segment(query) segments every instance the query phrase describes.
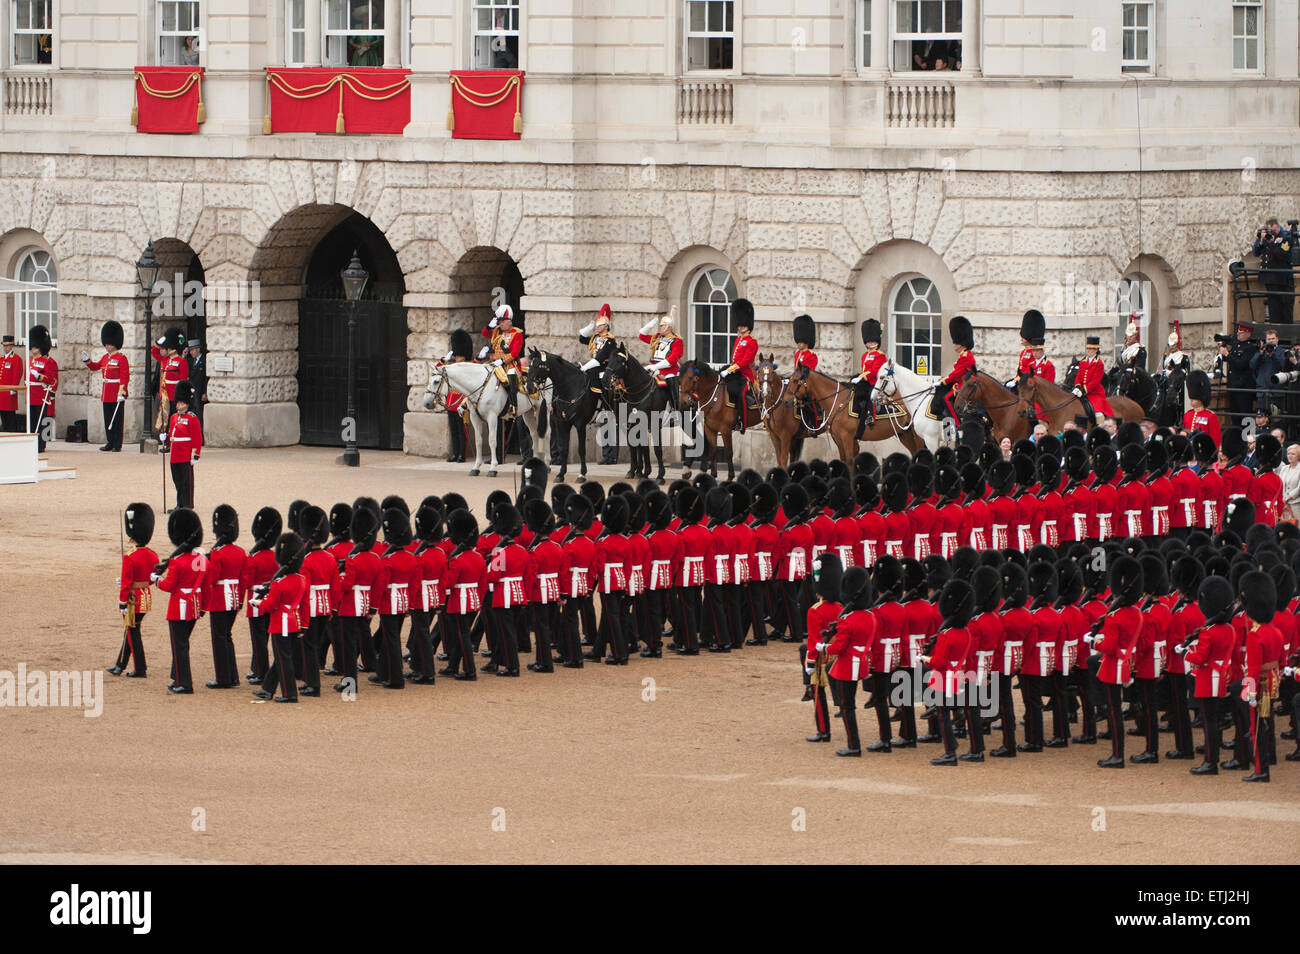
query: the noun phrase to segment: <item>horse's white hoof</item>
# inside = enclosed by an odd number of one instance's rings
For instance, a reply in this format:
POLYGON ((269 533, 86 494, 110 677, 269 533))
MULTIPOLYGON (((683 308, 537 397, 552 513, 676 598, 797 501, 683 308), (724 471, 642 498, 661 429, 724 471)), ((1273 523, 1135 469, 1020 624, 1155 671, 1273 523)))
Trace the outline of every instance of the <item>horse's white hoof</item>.
POLYGON ((475 477, 479 476, 480 472, 479 469, 476 468, 469 471, 468 476, 475 477))

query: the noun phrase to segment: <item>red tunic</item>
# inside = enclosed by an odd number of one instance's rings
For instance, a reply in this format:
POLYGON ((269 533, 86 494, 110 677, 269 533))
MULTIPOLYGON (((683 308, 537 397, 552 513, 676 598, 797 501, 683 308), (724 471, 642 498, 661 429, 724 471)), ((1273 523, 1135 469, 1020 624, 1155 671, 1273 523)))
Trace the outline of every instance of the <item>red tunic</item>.
POLYGON ((649 364, 655 373, 665 378, 675 377, 679 372, 679 364, 684 352, 683 338, 675 335, 668 336, 639 334, 640 340, 651 345, 651 356, 649 364))
MULTIPOLYGON (((24 364, 22 356, 16 350, 5 354, 0 354, 0 386, 21 386, 23 382, 23 374, 24 364)), ((18 407, 18 392, 9 390, 0 391, 0 411, 16 411, 18 407)))
POLYGON ((1007 495, 993 497, 988 503, 991 521, 989 546, 994 549, 1006 549, 1015 545, 1014 529, 1018 521, 1018 501, 1007 495))
POLYGON ((566 577, 562 582, 562 592, 566 598, 580 598, 590 594, 594 575, 593 569, 596 559, 595 543, 585 535, 580 534, 563 546, 567 567, 566 577))
POLYGON ((1083 390, 1094 411, 1113 417, 1114 412, 1107 399, 1104 390, 1105 365, 1100 357, 1085 357, 1079 364, 1075 382, 1075 386, 1083 390))
POLYGON ((906 639, 902 646, 902 667, 910 668, 918 663, 924 643, 939 630, 943 621, 936 606, 925 599, 915 599, 903 604, 905 619, 906 639))
POLYGON ((938 510, 927 502, 922 501, 911 506, 906 513, 910 528, 910 533, 904 540, 904 548, 907 554, 918 560, 923 559, 931 553, 931 536, 938 522, 938 510))
POLYGON ((1095 523, 1095 504, 1093 493, 1085 483, 1079 483, 1066 491, 1062 499, 1062 512, 1058 527, 1059 539, 1061 543, 1066 543, 1086 540, 1093 531, 1095 523))
POLYGON ((885 553, 900 558, 910 555, 912 546, 911 523, 907 512, 890 512, 884 516, 885 528, 885 542, 884 549, 885 553))
POLYGON ((119 352, 105 354, 102 358, 86 361, 86 366, 92 371, 101 371, 101 402, 112 403, 118 401, 119 393, 125 397, 129 392, 128 388, 130 373, 129 363, 125 355, 119 352))
POLYGON ((443 612, 457 615, 472 614, 479 610, 487 590, 487 568, 482 556, 472 549, 449 557, 445 580, 448 590, 448 598, 443 612))
POLYGON ((1035 361, 1033 365, 1035 375, 1049 382, 1055 382, 1055 368, 1052 362, 1045 357, 1035 361))
MULTIPOLYGON (((1193 600, 1174 612, 1171 604, 1171 615, 1167 632, 1167 665, 1169 672, 1176 674, 1184 674, 1188 672, 1184 654, 1175 651, 1175 647, 1183 642, 1187 635, 1204 624, 1205 618, 1193 600)), ((1171 599, 1177 600, 1177 594, 1171 594, 1171 599)))
POLYGON ((736 366, 739 372, 749 383, 753 383, 755 375, 753 366, 758 352, 758 343, 750 334, 743 337, 738 337, 733 348, 733 353, 731 359, 731 364, 736 366))
POLYGON ((865 383, 873 388, 877 382, 877 378, 881 368, 888 362, 887 356, 880 350, 864 352, 861 359, 861 375, 865 383))
POLYGON ((843 681, 855 681, 864 677, 869 670, 869 662, 873 656, 873 647, 877 637, 877 621, 872 612, 865 610, 857 610, 839 622, 834 640, 827 647, 827 653, 835 657, 829 673, 832 678, 843 681))
POLYGON ((190 412, 171 414, 167 432, 168 455, 170 463, 184 463, 199 459, 202 448, 202 429, 198 417, 190 412))
POLYGON ((404 615, 409 612, 412 598, 420 587, 420 570, 414 555, 405 548, 384 554, 380 562, 380 570, 375 581, 371 604, 382 615, 404 615))
POLYGON ((307 581, 306 606, 306 616, 311 617, 326 617, 339 610, 341 599, 341 582, 337 567, 337 561, 331 553, 322 549, 313 549, 307 553, 302 564, 301 573, 307 581))
POLYGON ((929 658, 931 670, 929 681, 930 686, 948 696, 956 695, 964 686, 966 674, 966 661, 972 641, 970 632, 966 627, 945 629, 938 634, 934 648, 929 658))
POLYGON ((776 579, 782 554, 781 549, 780 533, 774 522, 754 525, 754 550, 753 569, 755 578, 761 581, 768 581, 776 579))
POLYGON ((953 368, 943 380, 943 385, 956 385, 963 381, 967 374, 976 370, 976 363, 973 353, 965 350, 957 359, 953 368))
POLYGON ((707 529, 712 539, 711 557, 705 562, 705 582, 711 584, 723 585, 732 582, 732 562, 735 550, 732 541, 732 528, 725 525, 718 525, 707 529))
POLYGON ((160 378, 160 397, 165 397, 169 402, 174 400, 176 386, 181 381, 188 380, 189 374, 188 364, 183 357, 177 356, 164 358, 161 351, 156 345, 150 348, 152 359, 161 365, 162 372, 160 378))
POLYGON ((619 534, 610 534, 601 538, 595 545, 595 561, 592 567, 596 574, 596 583, 602 593, 624 592, 627 587, 627 538, 619 534))
POLYGON ((1161 476, 1147 482, 1150 499, 1150 506, 1144 521, 1144 533, 1148 536, 1168 536, 1172 523, 1172 511, 1175 500, 1175 489, 1169 476, 1161 476))
POLYGON ((1253 479, 1248 496, 1256 508, 1256 522, 1275 527, 1281 515, 1283 506, 1283 487, 1280 475, 1272 471, 1266 471, 1256 475, 1253 479))
POLYGON ((373 600, 377 595, 375 591, 375 583, 380 574, 381 566, 379 555, 368 550, 347 557, 340 587, 341 596, 339 610, 339 615, 345 617, 363 617, 370 614, 373 600))
POLYGON ((989 549, 992 545, 992 513, 989 503, 983 499, 969 501, 963 508, 964 518, 962 528, 964 543, 978 550, 989 549))
POLYGON ((713 537, 708 530, 697 524, 689 524, 678 531, 681 544, 681 572, 678 585, 685 587, 702 586, 706 578, 706 564, 711 564, 713 555, 713 537))
POLYGON ((1217 529, 1226 500, 1226 485, 1221 475, 1207 466, 1199 476, 1200 490, 1200 498, 1202 506, 1201 521, 1199 526, 1212 532, 1217 529))
POLYGON ((902 663, 903 644, 906 638, 907 616, 904 606, 895 600, 878 605, 873 611, 877 624, 877 633, 871 649, 871 672, 888 673, 900 667, 902 663))
POLYGON ((1169 477, 1173 496, 1170 505, 1170 526, 1174 528, 1191 527, 1199 527, 1203 518, 1200 495, 1201 491, 1201 479, 1187 467, 1181 467, 1169 477))
POLYGON ((1006 611, 1000 615, 1005 634, 999 659, 995 658, 994 662, 1002 676, 1010 676, 1020 672, 1025 659, 1028 644, 1032 641, 1035 627, 1033 616, 1027 608, 1021 606, 1006 611))
POLYGON ((818 362, 818 358, 815 352, 808 349, 795 352, 794 358, 794 369, 797 371, 800 367, 804 367, 811 371, 816 369, 818 362))
POLYGON ((171 593, 167 611, 167 620, 196 620, 201 609, 202 587, 205 565, 201 551, 196 549, 190 554, 182 554, 170 560, 165 574, 158 582, 159 589, 171 593))
POLYGON ((877 558, 884 550, 886 534, 886 523, 884 518, 878 511, 873 510, 864 513, 857 518, 859 528, 860 550, 860 558, 858 562, 864 566, 871 567, 877 558))
POLYGON ((1187 653, 1185 659, 1188 669, 1195 674, 1195 697, 1200 698, 1221 698, 1226 697, 1233 652, 1237 641, 1233 626, 1225 622, 1211 626, 1201 632, 1195 644, 1187 653))
POLYGON ((1028 491, 1015 499, 1015 514, 1011 531, 1010 546, 1026 553, 1038 542, 1039 500, 1035 495, 1036 491, 1031 487, 1028 491))
POLYGON ((210 612, 237 611, 243 604, 243 580, 248 557, 243 548, 235 544, 226 544, 213 549, 206 562, 206 571, 203 586, 202 608, 210 612))
POLYGON ((1221 427, 1217 415, 1208 409, 1190 409, 1184 413, 1182 424, 1183 428, 1189 435, 1202 430, 1211 436, 1217 448, 1221 441, 1221 427))
POLYGON ((1169 607, 1159 601, 1143 611, 1141 629, 1134 653, 1134 677, 1146 679, 1158 679, 1167 666, 1169 655, 1172 647, 1171 632, 1173 628, 1173 620, 1169 607))
POLYGON ((288 636, 298 633, 301 629, 299 609, 307 591, 307 582, 300 573, 291 573, 271 583, 267 596, 259 601, 258 615, 268 617, 268 630, 271 635, 288 636))
POLYGON ((1006 638, 1006 630, 999 615, 995 612, 985 612, 974 618, 969 627, 972 635, 970 651, 968 655, 968 668, 982 679, 993 671, 995 663, 999 656, 1006 638))
POLYGON ((810 666, 816 662, 820 655, 817 644, 829 642, 824 629, 841 614, 843 608, 840 603, 818 599, 807 611, 807 643, 806 664, 810 666))
POLYGON ((561 585, 566 575, 567 565, 564 551, 556 541, 548 538, 536 543, 529 551, 532 571, 526 583, 526 593, 529 603, 548 604, 558 603, 561 598, 561 585))
POLYGON ((1133 655, 1143 624, 1142 614, 1135 606, 1127 606, 1113 611, 1106 616, 1103 624, 1102 635, 1094 647, 1103 657, 1096 677, 1103 682, 1116 685, 1123 685, 1128 682, 1132 674, 1133 655))
POLYGON ((273 550, 268 548, 249 555, 242 576, 242 588, 246 609, 246 614, 250 619, 264 615, 252 601, 252 593, 253 587, 267 583, 274 577, 278 569, 273 550))
POLYGON ((1036 542, 1055 547, 1062 541, 1062 525, 1064 510, 1064 502, 1060 493, 1054 489, 1038 497, 1038 516, 1036 542))
POLYGON ((52 417, 55 410, 55 394, 58 389, 59 370, 57 362, 52 358, 33 354, 29 361, 29 372, 28 403, 30 407, 38 407, 45 403, 45 415, 52 417), (45 400, 48 391, 48 402, 45 400))
MULTIPOLYGON (((508 609, 523 606, 527 601, 525 583, 532 571, 531 555, 519 543, 513 543, 494 549, 487 571, 487 581, 492 598, 492 607, 508 609)), ((611 537, 607 540, 624 540, 620 537, 611 537)))
POLYGON ((132 604, 137 615, 149 612, 151 608, 151 574, 159 559, 155 551, 147 547, 136 547, 123 555, 119 580, 119 603, 132 604))
POLYGON ((1116 510, 1119 506, 1120 498, 1115 484, 1109 482, 1092 489, 1095 519, 1091 535, 1100 540, 1107 540, 1117 535, 1126 537, 1127 533, 1116 522, 1116 510))
POLYGON ((678 533, 668 529, 653 531, 649 537, 650 557, 650 565, 647 585, 650 590, 668 589, 675 586, 676 572, 681 559, 682 544, 678 533))
POLYGON ((1058 611, 1049 606, 1043 606, 1031 611, 1032 626, 1025 644, 1021 673, 1025 675, 1038 676, 1048 676, 1057 669, 1057 649, 1064 640, 1064 624, 1058 611))

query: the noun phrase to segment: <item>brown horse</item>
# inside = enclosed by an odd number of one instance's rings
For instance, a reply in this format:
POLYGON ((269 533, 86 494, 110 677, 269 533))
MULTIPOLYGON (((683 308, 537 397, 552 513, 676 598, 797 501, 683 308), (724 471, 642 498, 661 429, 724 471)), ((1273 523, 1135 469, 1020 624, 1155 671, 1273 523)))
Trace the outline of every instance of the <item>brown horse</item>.
POLYGON ((963 415, 970 407, 983 412, 992 424, 994 443, 1000 442, 1003 437, 1008 437, 1014 442, 1030 436, 1032 430, 1028 416, 1030 404, 983 371, 971 371, 966 376, 954 399, 954 406, 958 414, 963 415))
MULTIPOLYGON (((679 389, 683 410, 694 406, 697 410, 693 416, 684 414, 684 431, 687 419, 692 420, 696 429, 702 424, 703 458, 700 469, 708 468, 713 475, 717 474, 716 450, 719 438, 727 452, 728 479, 734 479, 734 462, 732 450, 732 432, 736 425, 741 408, 729 404, 726 383, 717 370, 702 362, 693 359, 682 366, 679 376, 679 389)), ((761 411, 754 407, 746 407, 745 428, 751 428, 761 423, 761 411)), ((690 473, 687 465, 683 473, 690 473)))
MULTIPOLYGON (((816 436, 829 433, 844 463, 850 463, 858 452, 859 442, 857 435, 859 419, 851 415, 854 388, 817 371, 810 371, 805 374, 796 372, 791 378, 788 390, 793 400, 793 414, 806 435, 816 436)), ((897 438, 910 453, 914 454, 925 446, 924 442, 911 426, 911 420, 905 408, 900 406, 895 413, 870 421, 864 429, 861 440, 871 443, 897 438)), ((774 429, 769 417, 769 431, 774 429)))
MULTIPOLYGON (((1017 392, 1020 397, 1036 405, 1041 411, 1040 417, 1047 425, 1050 432, 1060 434, 1064 429, 1066 424, 1074 421, 1075 417, 1086 414, 1083 403, 1072 393, 1040 376, 1025 374, 1018 377, 1017 392)), ((1117 395, 1108 395, 1107 399, 1116 415, 1123 421, 1141 421, 1145 414, 1143 409, 1136 401, 1117 395)))

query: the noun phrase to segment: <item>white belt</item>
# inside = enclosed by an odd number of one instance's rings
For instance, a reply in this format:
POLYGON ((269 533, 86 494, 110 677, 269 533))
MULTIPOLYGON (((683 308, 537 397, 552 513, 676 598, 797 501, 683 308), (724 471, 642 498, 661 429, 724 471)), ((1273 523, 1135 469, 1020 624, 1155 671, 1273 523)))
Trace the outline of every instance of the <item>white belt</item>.
POLYGON ((838 545, 837 547, 844 569, 853 566, 853 546, 851 545, 838 545))
POLYGON ((1087 514, 1074 513, 1073 520, 1075 536, 1077 540, 1084 540, 1087 536, 1087 514))
POLYGON ((822 553, 827 551, 830 547, 814 544, 812 551, 812 559, 815 561, 822 553))
POLYGON ((758 560, 759 574, 759 579, 764 581, 772 579, 773 574, 772 572, 773 564, 771 552, 760 552, 756 554, 758 560))
POLYGON ((1188 526, 1193 526, 1195 519, 1195 500, 1191 498, 1184 498, 1182 501, 1184 512, 1184 518, 1188 526))
POLYGON ((1168 506, 1153 506, 1152 510, 1156 518, 1153 522, 1153 530, 1155 535, 1163 535, 1168 531, 1169 527, 1168 506))
POLYGON ((230 611, 238 608, 238 590, 232 592, 231 587, 238 587, 241 582, 239 579, 221 579, 216 582, 222 589, 225 607, 225 611, 230 611))
POLYGON ((880 639, 884 649, 884 660, 883 671, 891 671, 896 668, 900 661, 900 654, 899 645, 901 641, 900 638, 894 637, 880 639))
POLYGON ((914 661, 917 656, 919 656, 925 638, 925 634, 908 634, 909 653, 910 661, 914 661))
POLYGON ((916 555, 915 559, 922 559, 929 554, 929 534, 918 533, 914 535, 914 552, 916 555))
POLYGON ((875 542, 871 540, 864 540, 862 543, 864 554, 864 561, 863 565, 869 567, 873 566, 876 558, 876 551, 875 542))
POLYGON ((1009 640, 1004 643, 1004 668, 1011 669, 1015 667, 1018 657, 1022 658, 1022 654, 1016 652, 1023 649, 1023 641, 1015 640, 1009 640))
MULTIPOLYGON (((621 561, 617 563, 608 563, 604 564, 604 589, 608 592, 611 588, 611 570, 622 570, 624 565, 621 561)), ((617 580, 617 576, 612 579, 617 580)))
POLYGON ((545 573, 538 575, 539 589, 539 601, 542 603, 550 603, 559 597, 558 577, 558 573, 545 573))
POLYGON ((1127 521, 1129 536, 1134 537, 1142 536, 1141 516, 1142 510, 1124 510, 1127 521))
POLYGON ((1058 543, 1057 534, 1057 520, 1046 520, 1041 524, 1040 541, 1044 544, 1054 546, 1058 543))
POLYGON ((1154 652, 1153 678, 1159 678, 1162 672, 1163 656, 1164 648, 1166 644, 1164 640, 1155 642, 1153 646, 1154 652))
POLYGON ((941 533, 941 543, 942 555, 946 557, 950 557, 957 547, 958 533, 954 531, 945 531, 941 533))
POLYGON ((721 584, 729 582, 728 563, 728 557, 725 555, 714 554, 715 564, 715 574, 718 578, 717 583, 721 584))
POLYGON ((851 660, 851 679, 856 682, 861 676, 861 653, 866 650, 866 645, 852 646, 853 654, 851 660))
POLYGON ((570 580, 571 596, 578 596, 584 595, 575 591, 586 590, 586 580, 587 568, 583 567, 569 567, 571 578, 570 580))
POLYGON ((748 554, 735 554, 733 564, 733 582, 739 583, 748 582, 749 577, 748 568, 748 554))
POLYGON ((465 613, 470 610, 478 608, 477 590, 478 588, 478 583, 457 583, 453 587, 460 591, 460 613, 465 613))
POLYGON ((901 558, 903 555, 903 544, 902 540, 887 540, 885 544, 886 553, 901 558))
POLYGON ((995 549, 1005 549, 1007 542, 1007 535, 1008 525, 1004 525, 992 524, 992 531, 993 538, 992 542, 995 549))
POLYGON ((514 604, 514 596, 516 589, 516 585, 518 585, 520 594, 520 599, 522 599, 522 576, 506 577, 500 578, 499 582, 506 585, 503 590, 502 597, 505 608, 512 608, 514 604))
POLYGON ((354 610, 357 616, 365 614, 369 609, 369 585, 353 585, 353 593, 354 610))
POLYGON ((1112 536, 1111 531, 1112 515, 1109 511, 1098 513, 1098 520, 1099 538, 1106 539, 1112 536))
POLYGON ((299 621, 296 613, 283 611, 279 614, 281 623, 279 633, 282 635, 287 635, 298 630, 299 621))
POLYGON ((1203 501, 1206 528, 1213 528, 1217 522, 1217 502, 1212 500, 1203 501))
POLYGON ((170 440, 174 442, 187 442, 191 440, 191 438, 187 436, 171 436, 170 440))
POLYGON ((991 661, 994 654, 994 650, 976 650, 977 670, 981 675, 989 673, 991 669, 991 661))
POLYGON ((971 545, 973 549, 980 550, 986 549, 986 540, 984 531, 982 527, 976 527, 971 529, 971 545))
POLYGON ((793 582, 805 575, 807 571, 804 554, 802 550, 792 551, 789 555, 788 581, 793 582))
POLYGON ((424 605, 421 609, 428 610, 436 609, 440 602, 438 596, 440 587, 439 586, 440 581, 436 580, 421 580, 421 592, 424 605))
POLYGON ((1026 551, 1032 547, 1033 543, 1032 532, 1031 528, 1023 525, 1017 525, 1017 536, 1018 550, 1026 551))

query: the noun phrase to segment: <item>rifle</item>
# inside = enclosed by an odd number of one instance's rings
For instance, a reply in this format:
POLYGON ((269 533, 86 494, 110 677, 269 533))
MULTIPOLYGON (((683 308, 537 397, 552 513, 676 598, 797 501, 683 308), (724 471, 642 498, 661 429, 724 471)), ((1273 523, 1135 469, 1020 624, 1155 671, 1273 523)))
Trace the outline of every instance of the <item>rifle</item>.
POLYGON ((1197 644, 1200 636, 1205 630, 1213 626, 1226 623, 1232 619, 1241 605, 1240 600, 1235 600, 1233 604, 1221 613, 1210 619, 1200 626, 1188 633, 1184 638, 1183 642, 1173 647, 1174 652, 1185 653, 1197 644))
POLYGON ((293 572, 292 568, 294 564, 299 563, 310 547, 310 541, 304 540, 302 546, 293 559, 286 565, 280 568, 270 581, 256 585, 252 588, 255 601, 260 601, 265 598, 274 583, 293 572))

